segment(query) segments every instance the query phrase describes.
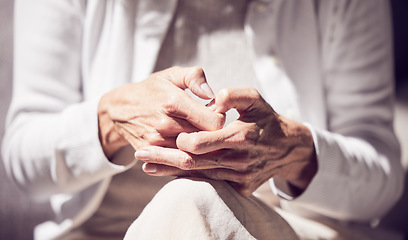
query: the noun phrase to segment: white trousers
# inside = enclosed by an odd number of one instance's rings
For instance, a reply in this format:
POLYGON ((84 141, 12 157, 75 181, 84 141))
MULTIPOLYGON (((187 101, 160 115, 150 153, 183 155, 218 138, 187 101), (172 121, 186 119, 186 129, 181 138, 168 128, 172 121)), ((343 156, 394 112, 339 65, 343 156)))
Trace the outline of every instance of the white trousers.
POLYGON ((260 239, 266 239, 270 240, 277 239, 298 239, 295 233, 285 220, 278 214, 254 197, 246 198, 240 195, 226 182, 200 179, 178 179, 169 183, 159 191, 149 204, 147 205, 142 213, 129 228, 124 239, 126 240, 143 239, 175 239, 179 240, 188 239, 260 239))

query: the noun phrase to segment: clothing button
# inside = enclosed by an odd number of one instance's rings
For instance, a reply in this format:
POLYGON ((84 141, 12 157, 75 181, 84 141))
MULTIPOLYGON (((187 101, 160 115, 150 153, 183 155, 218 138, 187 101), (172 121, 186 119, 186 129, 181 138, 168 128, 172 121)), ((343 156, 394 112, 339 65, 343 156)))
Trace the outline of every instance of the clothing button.
POLYGON ((280 61, 279 57, 278 57, 275 55, 270 55, 270 57, 272 61, 274 64, 279 66, 280 65, 280 61))
POLYGON ((261 13, 265 12, 267 8, 267 7, 266 3, 262 2, 256 2, 256 3, 255 7, 258 12, 261 13))

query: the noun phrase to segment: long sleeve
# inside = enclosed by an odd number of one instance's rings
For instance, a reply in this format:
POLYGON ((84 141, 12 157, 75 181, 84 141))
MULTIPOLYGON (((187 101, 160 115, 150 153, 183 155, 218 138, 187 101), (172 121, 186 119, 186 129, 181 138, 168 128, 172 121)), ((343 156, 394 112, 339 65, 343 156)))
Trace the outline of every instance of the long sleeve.
POLYGON ((3 158, 8 174, 23 190, 36 199, 44 199, 55 193, 68 193, 78 191, 115 174, 125 170, 126 166, 118 166, 109 162, 104 155, 98 139, 98 124, 97 113, 98 99, 84 99, 81 71, 81 52, 82 48, 84 9, 85 1, 22 0, 15 3, 15 44, 13 96, 7 119, 7 127, 2 149, 3 158))
POLYGON ((323 81, 326 100, 328 130, 324 130, 309 126, 313 134, 318 160, 318 172, 302 196, 289 203, 294 209, 300 206, 321 214, 343 220, 367 221, 384 215, 400 197, 403 187, 403 171, 400 161, 400 148, 393 131, 393 94, 394 88, 393 79, 392 42, 390 28, 390 10, 388 1, 377 0, 373 1, 321 1, 320 12, 323 81))

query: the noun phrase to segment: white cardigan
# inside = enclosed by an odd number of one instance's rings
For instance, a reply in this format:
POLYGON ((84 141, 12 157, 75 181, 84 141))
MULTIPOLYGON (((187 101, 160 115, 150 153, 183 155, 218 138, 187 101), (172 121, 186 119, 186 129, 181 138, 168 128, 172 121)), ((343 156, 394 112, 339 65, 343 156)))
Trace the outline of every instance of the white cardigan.
MULTIPOLYGON (((97 105, 102 94, 131 81, 137 82, 146 78, 153 69, 160 46, 176 6, 177 0, 115 0, 60 0, 18 0, 15 5, 15 60, 13 97, 7 120, 7 128, 2 151, 7 173, 19 186, 36 199, 50 199, 58 220, 41 225, 36 237, 43 239, 54 237, 82 223, 91 216, 100 204, 112 176, 131 167, 114 165, 105 158, 98 139, 97 105)), ((357 0, 298 1, 292 0, 264 0, 250 3, 245 29, 254 51, 254 67, 263 89, 273 88, 269 82, 274 73, 271 42, 276 42, 276 50, 284 69, 297 90, 302 121, 307 122, 313 134, 318 160, 318 172, 303 195, 288 203, 293 207, 339 219, 367 221, 381 216, 397 201, 402 191, 403 171, 400 162, 399 144, 393 132, 393 81, 389 2, 382 0, 361 1, 357 0), (271 1, 279 8, 276 15, 269 14, 271 1)), ((269 98, 267 91, 264 97, 269 98)))

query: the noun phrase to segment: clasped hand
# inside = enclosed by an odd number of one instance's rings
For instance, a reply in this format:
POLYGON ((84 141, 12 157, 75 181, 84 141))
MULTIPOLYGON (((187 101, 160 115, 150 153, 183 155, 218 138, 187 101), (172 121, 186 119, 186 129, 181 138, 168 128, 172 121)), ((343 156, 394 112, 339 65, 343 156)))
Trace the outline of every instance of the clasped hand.
MULTIPOLYGON (((265 101, 256 90, 251 88, 239 89, 222 89, 215 98, 215 105, 209 108, 197 103, 188 96, 182 89, 189 88, 199 97, 209 99, 212 92, 207 89, 203 91, 197 87, 205 83, 205 77, 201 69, 186 69, 175 68, 158 73, 144 82, 143 86, 130 90, 136 95, 139 102, 129 102, 110 109, 110 119, 115 118, 112 122, 113 129, 136 149, 135 158, 145 162, 143 169, 146 173, 156 176, 181 176, 204 177, 217 180, 226 180, 240 193, 246 196, 250 195, 261 185, 272 177, 283 179, 298 189, 304 190, 310 182, 317 170, 316 158, 311 133, 306 126, 282 117, 265 101), (222 128, 226 111, 235 108, 239 114, 239 118, 235 121, 222 128), (150 99, 141 105, 141 99, 150 99), (153 92, 157 93, 154 98, 149 97, 153 92), (133 112, 133 114, 123 114, 123 112, 133 112), (131 109, 138 105, 140 109, 131 109), (188 73, 187 77, 179 75, 188 73)), ((101 140, 110 138, 106 136, 101 140)))

